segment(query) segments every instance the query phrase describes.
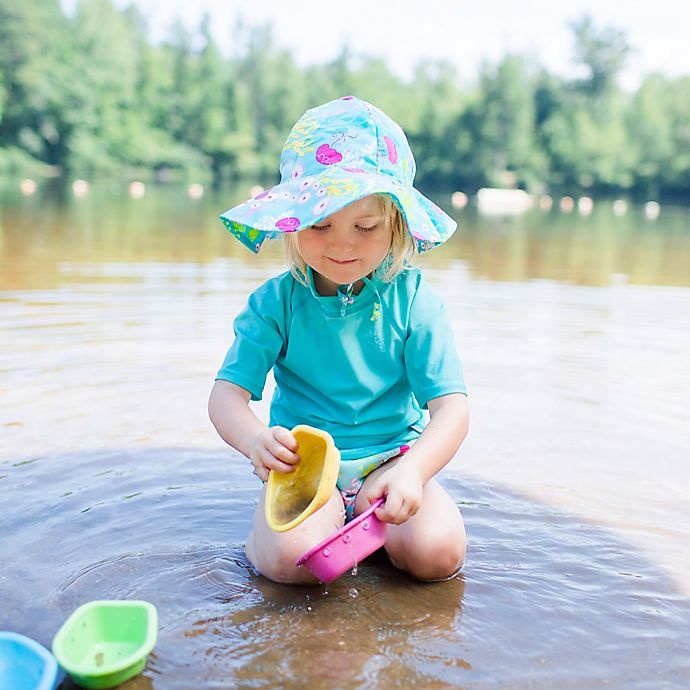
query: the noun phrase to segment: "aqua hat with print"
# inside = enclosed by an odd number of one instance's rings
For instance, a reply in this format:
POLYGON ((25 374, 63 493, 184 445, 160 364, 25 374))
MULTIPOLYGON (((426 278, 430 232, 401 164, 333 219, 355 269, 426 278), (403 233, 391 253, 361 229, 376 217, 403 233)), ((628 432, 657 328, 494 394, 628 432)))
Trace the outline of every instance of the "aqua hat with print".
POLYGON ((389 194, 400 210, 420 253, 426 251, 446 241, 456 229, 456 222, 413 187, 415 161, 404 133, 394 121, 370 103, 349 95, 306 111, 293 127, 282 150, 280 169, 281 179, 280 183, 222 214, 220 218, 230 233, 257 254, 265 240, 309 227, 357 200, 373 194, 389 194))

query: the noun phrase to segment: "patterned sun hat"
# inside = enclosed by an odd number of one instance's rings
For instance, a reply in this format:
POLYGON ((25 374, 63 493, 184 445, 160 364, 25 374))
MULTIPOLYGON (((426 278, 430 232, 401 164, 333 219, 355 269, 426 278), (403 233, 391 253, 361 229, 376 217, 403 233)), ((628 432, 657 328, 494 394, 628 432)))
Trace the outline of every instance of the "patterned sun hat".
POLYGON ((404 133, 396 123, 376 107, 353 96, 347 96, 306 111, 292 129, 282 151, 280 168, 281 178, 280 183, 222 214, 220 218, 230 233, 257 254, 265 240, 309 227, 356 201, 372 194, 389 194, 400 210, 419 251, 427 251, 447 240, 456 229, 456 222, 413 187, 415 161, 404 133))

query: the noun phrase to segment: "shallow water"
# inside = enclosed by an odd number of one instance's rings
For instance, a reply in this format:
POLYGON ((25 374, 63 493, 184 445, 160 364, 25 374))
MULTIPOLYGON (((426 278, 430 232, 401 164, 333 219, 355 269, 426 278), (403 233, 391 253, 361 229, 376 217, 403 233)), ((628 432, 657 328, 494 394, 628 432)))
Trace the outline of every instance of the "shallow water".
POLYGON ((688 688, 690 684, 690 423, 690 235, 687 212, 675 211, 664 225, 645 222, 633 211, 623 220, 602 211, 589 219, 535 213, 519 219, 469 218, 454 243, 424 259, 427 274, 449 305, 471 392, 472 436, 441 477, 464 514, 471 546, 463 574, 447 583, 420 586, 378 559, 326 587, 292 588, 275 585, 252 573, 242 548, 259 488, 245 461, 218 440, 205 413, 206 396, 230 337, 231 321, 251 287, 281 268, 276 251, 256 259, 226 237, 212 216, 223 203, 148 195, 141 203, 100 197, 53 207, 48 200, 5 198, 0 219, 0 540, 0 629, 17 630, 47 644, 73 608, 94 598, 145 598, 158 606, 160 637, 144 673, 125 688, 448 688, 501 689, 688 688))

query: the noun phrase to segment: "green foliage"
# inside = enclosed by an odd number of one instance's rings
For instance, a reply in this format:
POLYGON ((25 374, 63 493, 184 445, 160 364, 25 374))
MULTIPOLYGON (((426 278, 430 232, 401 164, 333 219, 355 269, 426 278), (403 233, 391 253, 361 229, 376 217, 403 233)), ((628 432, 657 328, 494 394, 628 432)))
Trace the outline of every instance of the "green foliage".
POLYGON ((468 129, 472 143, 465 151, 465 156, 474 167, 475 174, 483 183, 493 186, 505 186, 517 183, 523 187, 537 186, 539 178, 543 176, 545 163, 536 145, 535 79, 522 58, 508 55, 496 66, 485 65, 481 71, 478 96, 463 115, 461 125, 468 129))
POLYGON ((583 65, 588 73, 587 78, 582 84, 583 88, 591 95, 595 97, 600 96, 610 90, 615 88, 617 77, 624 67, 631 49, 624 33, 610 27, 600 29, 594 25, 592 18, 588 16, 584 16, 571 24, 575 39, 575 57, 576 63, 583 65))
POLYGON ((25 149, 14 146, 0 148, 0 176, 25 176, 38 177, 50 174, 50 167, 29 154, 25 149))
POLYGON ((661 185, 670 189, 676 195, 687 200, 690 187, 690 75, 669 82, 669 88, 665 91, 666 101, 668 105, 667 115, 670 122, 671 155, 667 166, 662 173, 661 185))
POLYGON ((34 157, 48 164, 58 164, 66 147, 63 123, 65 101, 63 91, 67 74, 64 66, 66 58, 67 21, 61 11, 57 0, 37 0, 31 3, 17 3, 10 0, 0 0, 0 75, 1 93, 0 148, 18 146, 34 157))
POLYGON ((586 16, 572 24, 575 62, 583 67, 585 78, 569 81, 555 76, 518 55, 507 55, 496 64, 484 64, 474 85, 462 85, 454 67, 443 61, 421 61, 408 82, 398 78, 382 60, 353 54, 347 46, 330 62, 300 68, 290 53, 277 45, 270 26, 232 26, 233 56, 223 56, 212 38, 208 16, 194 32, 177 22, 164 43, 153 45, 147 37, 146 19, 134 7, 118 10, 111 0, 79 0, 73 15, 65 15, 57 0, 0 0, 0 174, 135 175, 160 179, 211 180, 217 188, 247 178, 266 185, 277 181, 279 152, 291 126, 306 108, 351 93, 375 103, 404 126, 418 162, 417 181, 423 188, 474 191, 481 186, 518 186, 531 191, 625 193, 653 196, 690 196, 690 77, 673 79, 650 75, 635 94, 625 94, 616 83, 631 50, 623 32, 597 26, 586 16))

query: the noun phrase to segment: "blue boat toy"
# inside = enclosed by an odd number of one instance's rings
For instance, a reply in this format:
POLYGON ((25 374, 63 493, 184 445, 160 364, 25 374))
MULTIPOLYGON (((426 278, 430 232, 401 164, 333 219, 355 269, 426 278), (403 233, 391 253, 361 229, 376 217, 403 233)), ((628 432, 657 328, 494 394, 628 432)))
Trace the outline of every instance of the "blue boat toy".
POLYGON ((47 649, 37 642, 21 634, 7 631, 0 631, 0 688, 15 690, 53 690, 58 679, 58 665, 56 659, 47 649))

